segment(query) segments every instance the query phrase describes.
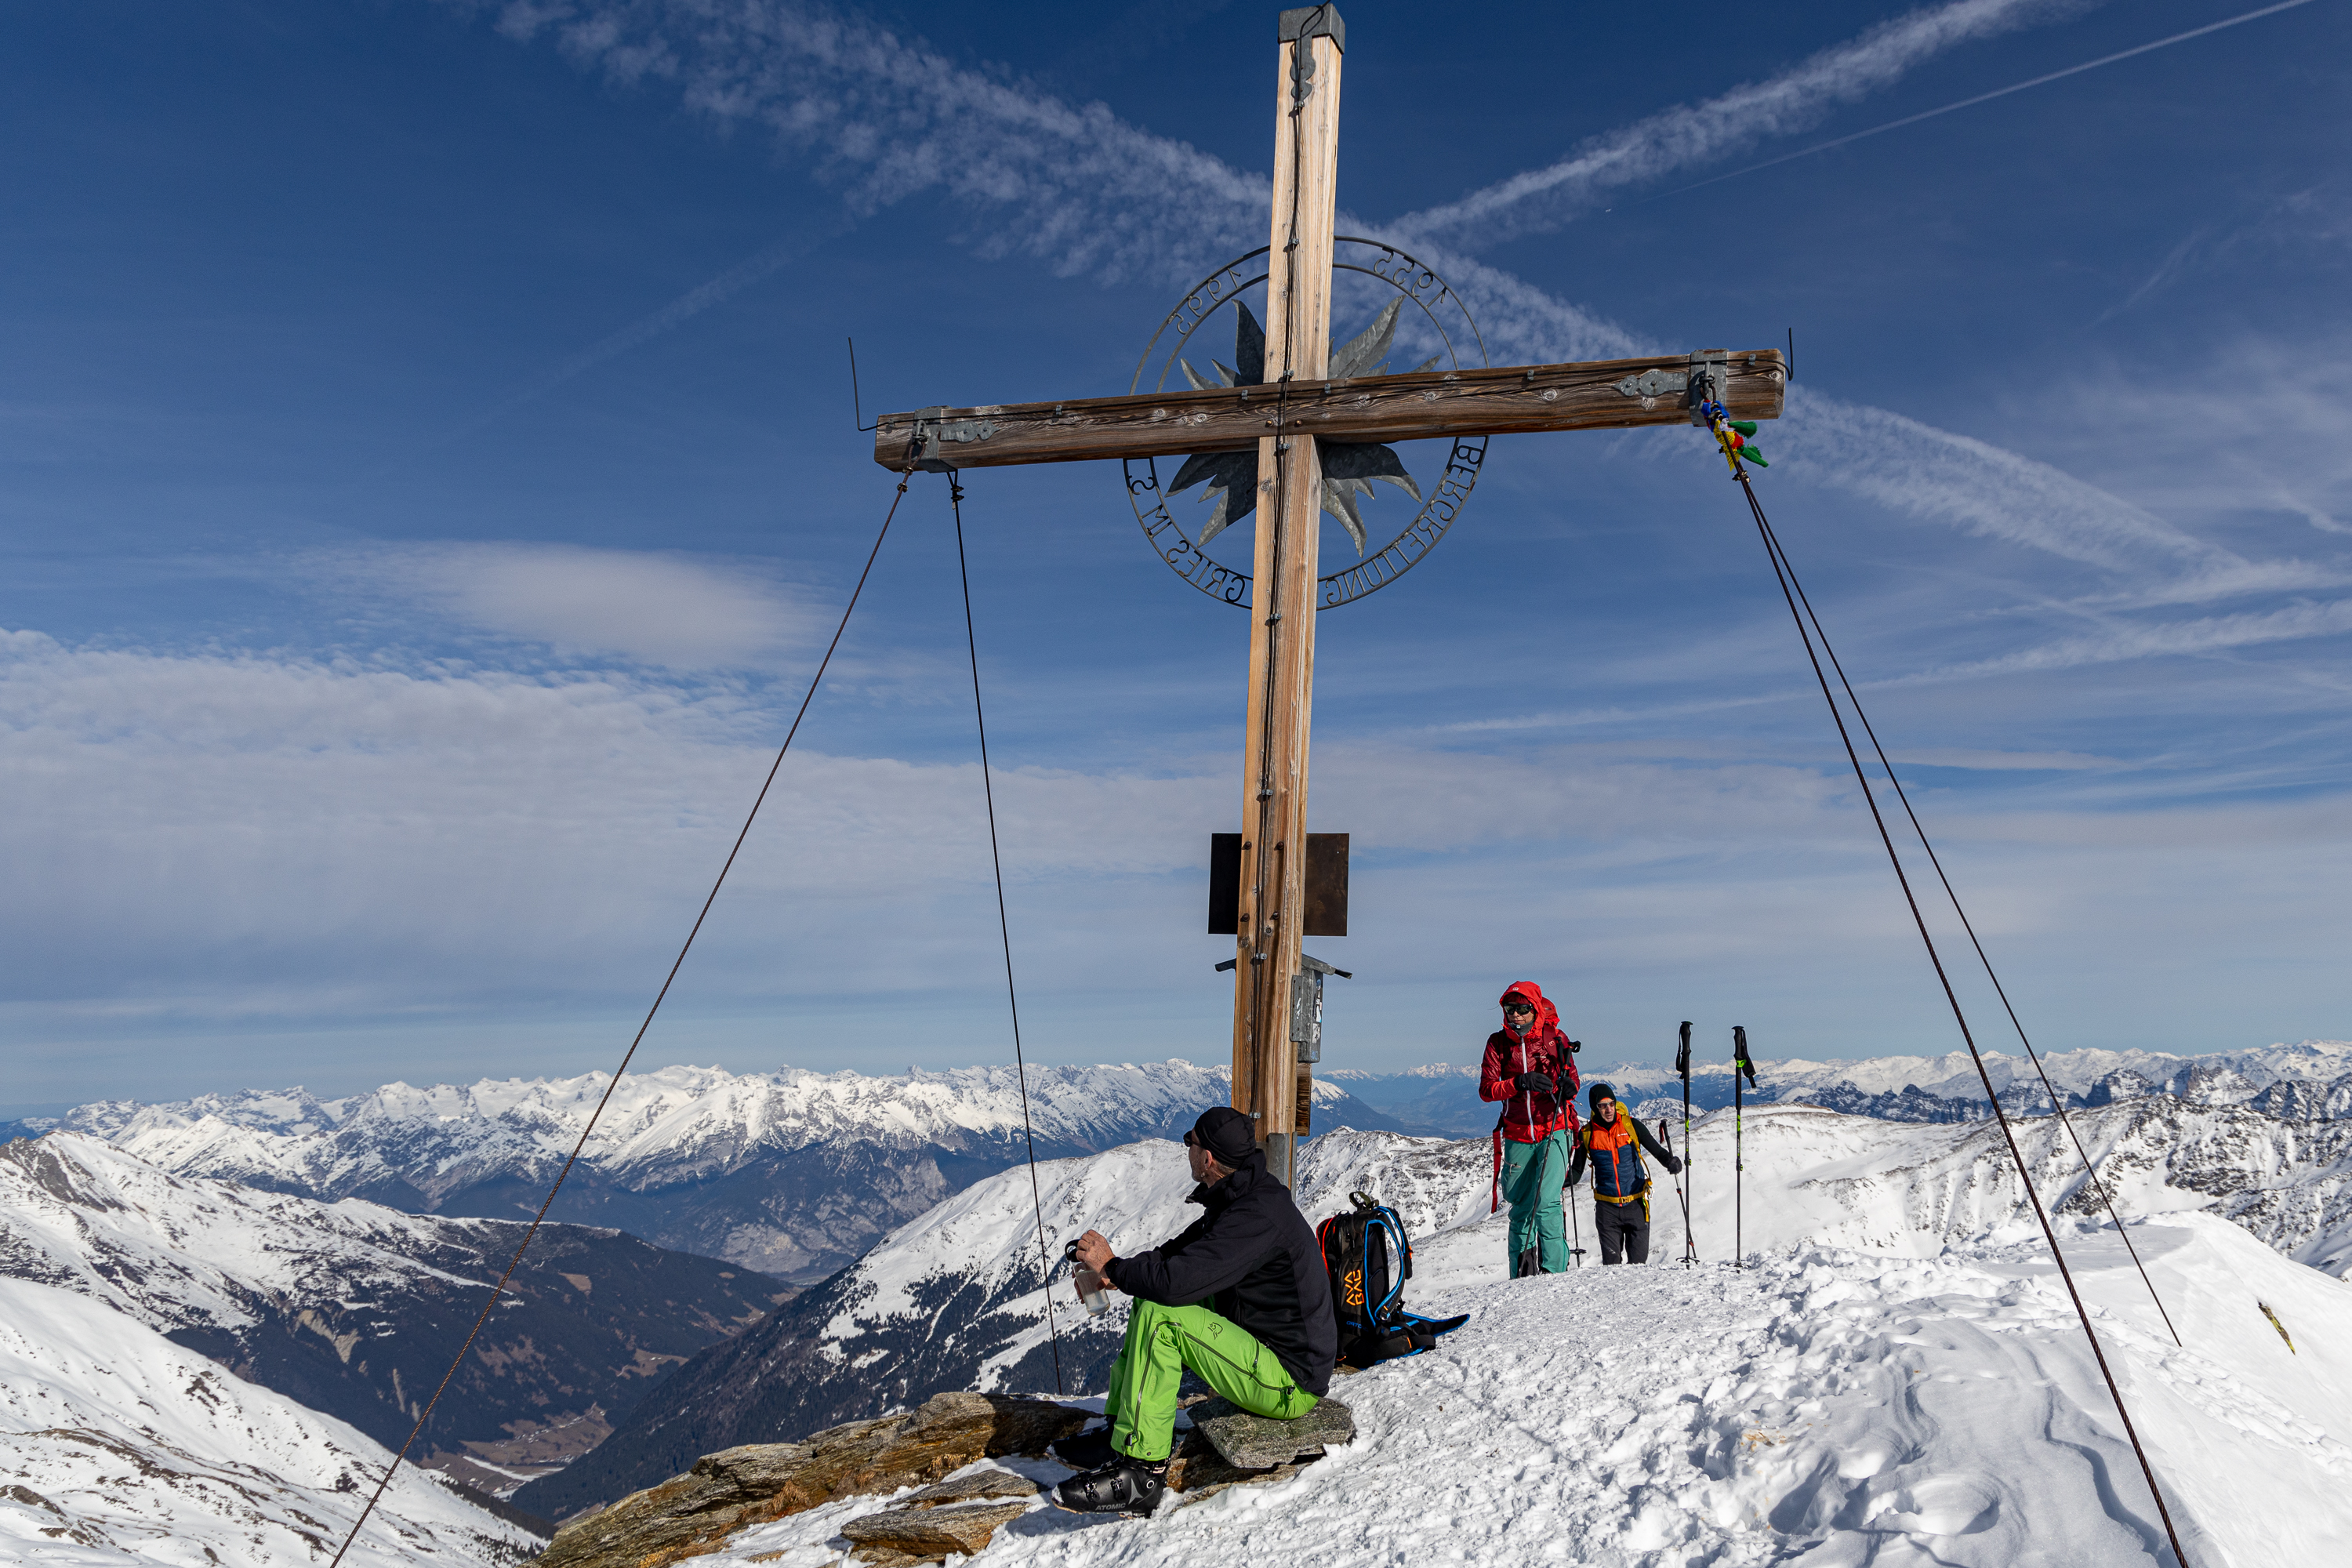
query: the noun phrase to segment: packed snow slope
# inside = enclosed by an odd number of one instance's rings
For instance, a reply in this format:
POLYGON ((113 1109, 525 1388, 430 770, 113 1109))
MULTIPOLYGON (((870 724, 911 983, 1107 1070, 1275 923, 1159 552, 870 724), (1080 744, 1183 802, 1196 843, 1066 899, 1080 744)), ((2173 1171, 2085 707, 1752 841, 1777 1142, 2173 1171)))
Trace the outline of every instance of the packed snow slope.
MULTIPOLYGON (((397 1447, 457 1350, 525 1229, 515 1222, 417 1217, 353 1199, 334 1204, 169 1173, 86 1134, 59 1133, 0 1147, 0 1275, 73 1290, 220 1363, 246 1382, 263 1384, 397 1447)), ((557 1225, 542 1228, 502 1304, 440 1402, 414 1457, 497 1494, 595 1444, 660 1373, 760 1317, 780 1296, 774 1280, 613 1232, 557 1225)))
MULTIPOLYGON (((216 1564, 247 1568, 312 1568, 333 1554, 392 1456, 351 1426, 247 1382, 88 1295, 22 1280, 0 1279, 0 1560, 92 1568, 119 1564, 216 1564)), ((344 1563, 366 1568, 431 1563, 451 1568, 522 1563, 541 1543, 523 1531, 466 1502, 429 1473, 408 1469, 395 1479, 344 1563)))
MULTIPOLYGON (((1936 1297, 1937 1342, 1975 1357, 2008 1342, 2011 1306, 2047 1339, 2021 1361, 1969 1361, 1950 1376, 2015 1388, 2068 1367, 2064 1399, 2033 1418, 2111 1471, 2112 1417, 2073 1362, 2065 1312, 1999 1129, 1987 1123, 1893 1123, 1793 1104, 1699 1119, 1686 1177, 1708 1297, 1676 1308, 1762 1323, 1750 1352, 1817 1295, 1816 1267, 1893 1315, 1936 1297), (1769 1290, 1727 1270, 1735 1228, 1769 1290), (1734 1202, 1734 1142, 1747 1165, 1734 1202)), ((1058 1338, 1047 1331, 1028 1180, 1017 1172, 979 1184, 888 1236, 853 1268, 676 1372, 594 1454, 517 1495, 533 1511, 561 1517, 674 1475, 715 1447, 794 1436, 958 1387, 1051 1393, 1057 1353, 1064 1387, 1100 1387, 1124 1328, 1124 1304, 1094 1320, 1054 1292, 1058 1338)), ((2187 1350, 2221 1357, 2287 1352, 2255 1302, 2267 1300, 2296 1335, 2352 1336, 2352 1290, 2283 1252, 2341 1267, 2349 1255, 2343 1168, 2352 1125, 2284 1122, 2245 1108, 2146 1097, 2077 1113, 2077 1125, 2187 1339, 2190 1311, 2210 1339, 2187 1350)), ((1487 1142, 1343 1131, 1314 1139, 1301 1155, 1301 1207, 1321 1218, 1362 1189, 1395 1205, 1419 1240, 1413 1305, 1437 1310, 1460 1291, 1494 1286, 1496 1303, 1517 1300, 1503 1275, 1503 1217, 1490 1215, 1487 1142)), ((2053 1118, 2017 1123, 2035 1183, 2074 1240, 2085 1288, 2123 1345, 2127 1376, 2179 1373, 2183 1412, 2228 1405, 2223 1377, 2173 1347, 2138 1280, 2053 1118)), ((1185 1223, 1188 1184, 1179 1146, 1151 1142, 1039 1167, 1048 1256, 1091 1224, 1129 1251, 1163 1239, 1185 1223)), ((1654 1227, 1658 1258, 1680 1255, 1683 1227, 1673 1183, 1660 1183, 1654 1227)), ((2344 1441, 2301 1394, 2278 1407, 2344 1441)), ((2199 1453, 2193 1421, 2181 1416, 2180 1453, 2199 1453)), ((1590 1199, 1580 1194, 1577 1228, 1590 1239, 1590 1199)), ((1648 1306, 1627 1320, 1639 1351, 1648 1306)), ((2045 1500, 2005 1492, 2010 1513, 2045 1500)), ((1836 1363, 1861 1376, 1862 1352, 1836 1363)))
MULTIPOLYGON (((1773 1254, 1757 1267, 1599 1268, 1514 1282, 1502 1279, 1500 1226, 1482 1219, 1415 1277, 1415 1301, 1472 1315, 1433 1352, 1339 1382, 1360 1427, 1357 1439, 1287 1482, 1234 1489, 1145 1521, 1071 1516, 1041 1504, 1004 1527, 977 1560, 985 1568, 1253 1562, 1362 1564, 1588 1563, 1620 1568, 1723 1568, 1787 1563, 1828 1568, 2126 1568, 2171 1563, 2150 1498, 2066 1300, 2032 1244, 1968 1243, 1934 1258, 1898 1258, 1822 1246, 1773 1254)), ((2263 1568, 2352 1560, 2352 1288, 2276 1256, 2222 1221, 2188 1214, 2134 1227, 2188 1346, 2171 1344, 2112 1234, 2080 1239, 2074 1258, 2195 1568, 2263 1568), (2252 1304, 2266 1300, 2295 1333, 2292 1352, 2252 1304)), ((866 1500, 743 1531, 710 1564, 820 1568, 847 1545, 835 1532, 866 1500)))
MULTIPOLYGON (((1020 1082, 1010 1066, 883 1077, 795 1069, 740 1076, 714 1068, 667 1067, 624 1079, 550 1217, 623 1229, 669 1248, 711 1256, 802 1284, 824 1278, 860 1254, 888 1228, 1024 1156, 1020 1082)), ((508 1079, 418 1089, 397 1083, 350 1099, 320 1101, 299 1089, 209 1096, 174 1103, 96 1102, 21 1132, 67 1130, 105 1140, 166 1171, 328 1200, 356 1196, 412 1212, 504 1218, 532 1215, 608 1084, 607 1074, 563 1079, 508 1079)), ((1051 1156, 1089 1152, 1182 1130, 1204 1106, 1227 1100, 1227 1071, 1173 1059, 1163 1063, 1030 1068, 1027 1100, 1039 1152, 1051 1156)), ((1396 1124, 1332 1084, 1320 1084, 1315 1111, 1319 1127, 1390 1128, 1396 1124)))
MULTIPOLYGON (((1744 1188, 1748 1267, 1728 1264, 1730 1115, 1716 1118, 1697 1141, 1702 1265, 1581 1269, 1528 1281, 1505 1278, 1505 1215, 1488 1215, 1486 1146, 1344 1131, 1315 1141, 1299 1182, 1309 1216, 1335 1210, 1359 1187, 1398 1205, 1419 1237, 1411 1305, 1472 1315, 1433 1352, 1339 1382, 1360 1427, 1357 1441, 1285 1484, 1235 1489, 1148 1521, 1079 1518, 1041 1506, 1008 1525, 981 1556, 989 1563, 1117 1564, 1210 1560, 1366 1563, 1586 1562, 1636 1568, 1773 1564, 2075 1568, 2170 1563, 2153 1505, 2072 1308, 2016 1192, 1982 1167, 1982 1126, 1896 1125, 1791 1106, 1748 1118, 1744 1188)), ((2352 1286, 2281 1255, 2152 1168, 2119 1199, 2164 1208, 2127 1223, 2183 1344, 2175 1345, 2113 1227, 2064 1216, 2068 1255, 2196 1568, 2352 1562, 2352 1286)), ((946 1212, 901 1229, 860 1265, 871 1291, 813 1331, 803 1366, 832 1357, 887 1380, 926 1342, 972 1336, 995 1345, 978 1386, 1038 1388, 1039 1295, 1006 1290, 993 1310, 924 1322, 1035 1269, 1027 1194, 994 1195, 978 1187, 946 1212)), ((1152 1145, 1057 1166, 1051 1174, 1052 1238, 1092 1215, 1126 1249, 1160 1238, 1181 1216, 1181 1151, 1152 1145)), ((864 1501, 746 1531, 710 1562, 819 1568, 847 1544, 834 1533, 864 1501)), ((1062 1306, 1064 1360, 1092 1392, 1124 1307, 1084 1324, 1062 1306)), ((2129 1122, 2095 1131, 2120 1173, 2135 1137, 2161 1133, 2129 1122)), ((1679 1223, 1660 1214, 1659 1253, 1679 1254, 1679 1223)))

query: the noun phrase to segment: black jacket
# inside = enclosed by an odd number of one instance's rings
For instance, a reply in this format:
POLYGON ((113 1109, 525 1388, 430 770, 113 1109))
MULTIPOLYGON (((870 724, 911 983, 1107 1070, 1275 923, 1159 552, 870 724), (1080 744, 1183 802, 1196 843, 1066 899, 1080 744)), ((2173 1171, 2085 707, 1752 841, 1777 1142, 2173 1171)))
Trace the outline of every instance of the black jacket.
POLYGON ((1325 1267, 1316 1237, 1287 1191, 1269 1174, 1263 1151, 1254 1151, 1232 1174, 1211 1185, 1196 1186, 1187 1201, 1203 1205, 1207 1214, 1172 1239, 1150 1250, 1111 1261, 1106 1272, 1113 1286, 1139 1300, 1173 1307, 1205 1303, 1275 1352, 1300 1388, 1320 1398, 1328 1390, 1337 1353, 1337 1332, 1325 1267))

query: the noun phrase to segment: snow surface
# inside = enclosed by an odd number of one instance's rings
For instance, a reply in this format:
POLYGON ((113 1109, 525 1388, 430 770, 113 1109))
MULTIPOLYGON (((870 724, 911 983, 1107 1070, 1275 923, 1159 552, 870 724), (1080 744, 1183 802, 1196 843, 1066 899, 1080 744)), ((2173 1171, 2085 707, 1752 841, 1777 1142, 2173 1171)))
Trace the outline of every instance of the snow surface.
MULTIPOLYGON (((1697 1268, 1679 1268, 1681 1220, 1671 1184, 1660 1185, 1652 1266, 1507 1279, 1503 1215, 1489 1215, 1487 1144, 1352 1131, 1326 1134, 1302 1151, 1300 1201, 1311 1218, 1339 1209, 1359 1187, 1398 1205, 1417 1238, 1412 1306, 1473 1316, 1433 1352, 1339 1382, 1360 1427, 1356 1442, 1279 1486, 1237 1488, 1148 1521, 1079 1518, 1040 1505, 1000 1532, 985 1561, 1086 1565, 1204 1559, 1360 1563, 1580 1562, 1656 1568, 1800 1562, 1809 1566, 2168 1563, 2154 1508, 2082 1331, 1991 1126, 1887 1123, 1802 1107, 1769 1107, 1740 1119, 1742 1237, 1749 1267, 1730 1267, 1733 1115, 1722 1111, 1695 1129, 1697 1268)), ((2196 1568, 2352 1563, 2352 1286, 2280 1255, 2150 1168, 2118 1195, 2138 1250, 2185 1344, 2176 1346, 2113 1226, 2062 1214, 2068 1257, 2196 1568), (2295 1338, 2292 1351, 2262 1312, 2265 1303, 2295 1338)), ((861 1265, 876 1293, 827 1331, 845 1356, 871 1326, 914 1305, 917 1283, 961 1272, 1009 1279, 1036 1254, 1026 1174, 1018 1170, 990 1179, 890 1236, 861 1265)), ((1121 1248, 1157 1241, 1182 1224, 1188 1180, 1174 1145, 1150 1143, 1040 1168, 1054 1241, 1091 1214, 1121 1248)), ((742 1533, 709 1562, 814 1568, 839 1559, 838 1528, 877 1500, 842 1503, 742 1533)), ((2078 1118, 2095 1152, 2128 1167, 2146 1109, 2122 1105, 2078 1118)), ((992 1329, 1043 1338, 1035 1291, 1004 1300, 992 1329)), ((2038 1180, 2059 1168, 2046 1121, 2022 1129, 2038 1180)), ((1124 1303, 1078 1332, 1118 1332, 1124 1303)), ((1059 1303, 1066 1335, 1079 1313, 1059 1303)))
MULTIPOLYGON (((37 1283, 0 1278, 0 1560, 97 1568, 130 1563, 309 1568, 332 1555, 392 1456, 356 1430, 262 1387, 240 1382, 213 1363, 90 1297, 37 1283)), ((395 1479, 344 1562, 352 1565, 515 1563, 532 1554, 540 1543, 522 1531, 471 1506, 426 1474, 404 1469, 395 1479)))

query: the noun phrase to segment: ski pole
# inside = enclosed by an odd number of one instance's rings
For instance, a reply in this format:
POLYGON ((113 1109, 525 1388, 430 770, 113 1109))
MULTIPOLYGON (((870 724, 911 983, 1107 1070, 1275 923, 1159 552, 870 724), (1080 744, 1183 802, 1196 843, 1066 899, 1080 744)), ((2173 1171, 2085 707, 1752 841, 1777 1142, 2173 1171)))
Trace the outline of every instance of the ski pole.
MULTIPOLYGON (((1691 1262, 1690 1225, 1690 1212, 1688 1196, 1684 1190, 1679 1173, 1674 1176, 1675 1189, 1685 1221, 1685 1263, 1691 1262)), ((1658 1123, 1659 1140, 1670 1155, 1675 1152, 1671 1140, 1668 1120, 1662 1117, 1658 1123)))
POLYGON ((1580 1268, 1584 1250, 1580 1245, 1580 1223, 1578 1219, 1576 1205, 1570 1197, 1566 1203, 1572 1227, 1572 1243, 1570 1250, 1574 1267, 1580 1268))
POLYGON ((1744 1105, 1738 1065, 1747 1057, 1744 1026, 1734 1028, 1735 1145, 1735 1268, 1744 1268, 1742 1215, 1744 1157, 1744 1105))
MULTIPOLYGON (((1680 1024, 1676 1068, 1682 1082, 1683 1099, 1684 1148, 1687 1163, 1692 1146, 1690 1130, 1691 1088, 1691 1066, 1690 1052, 1692 1023, 1686 1019, 1680 1024)), ((1685 1253, 1684 1260, 1686 1267, 1697 1260, 1691 1231, 1690 1194, 1677 1183, 1677 1191, 1682 1199, 1685 1226, 1685 1253)), ((1689 1173, 1693 1177, 1692 1186, 1695 1190, 1695 1169, 1689 1173)))

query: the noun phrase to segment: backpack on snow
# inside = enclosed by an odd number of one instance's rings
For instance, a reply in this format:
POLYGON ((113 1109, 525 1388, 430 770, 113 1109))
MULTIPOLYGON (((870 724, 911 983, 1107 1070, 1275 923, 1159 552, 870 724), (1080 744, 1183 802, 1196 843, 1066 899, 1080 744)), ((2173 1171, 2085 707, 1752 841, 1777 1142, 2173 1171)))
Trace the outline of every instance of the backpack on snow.
POLYGON ((1351 1194, 1352 1209, 1324 1220, 1316 1232, 1326 1267, 1338 1329, 1339 1361, 1360 1369, 1429 1349, 1437 1337, 1462 1326, 1468 1315, 1433 1320, 1406 1310, 1402 1302, 1403 1284, 1412 1276, 1412 1246, 1397 1211, 1360 1192, 1351 1194))

